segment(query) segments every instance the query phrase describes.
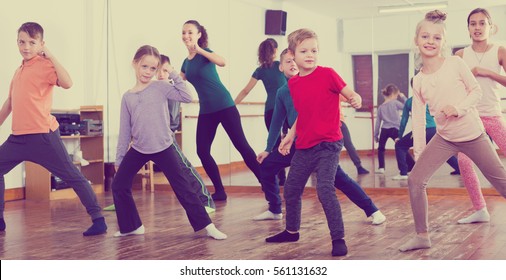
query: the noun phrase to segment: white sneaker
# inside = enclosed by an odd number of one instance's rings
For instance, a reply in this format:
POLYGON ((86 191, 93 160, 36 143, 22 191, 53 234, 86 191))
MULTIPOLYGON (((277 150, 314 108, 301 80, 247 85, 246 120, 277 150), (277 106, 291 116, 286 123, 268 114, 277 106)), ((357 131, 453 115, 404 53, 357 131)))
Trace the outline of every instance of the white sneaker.
POLYGON ((408 175, 397 175, 393 177, 392 176, 392 180, 406 180, 408 179, 408 175))
POLYGON ((378 210, 371 215, 372 219, 372 224, 375 225, 379 225, 385 222, 386 221, 386 217, 384 216, 380 210, 378 210))
POLYGON ((119 231, 113 234, 115 235, 112 236, 117 237, 121 237, 133 235, 143 235, 145 232, 145 228, 142 224, 140 227, 133 231, 126 233, 122 233, 119 231))
POLYGON ((259 221, 262 220, 281 220, 283 216, 283 214, 282 213, 278 214, 275 214, 268 210, 254 217, 253 220, 259 221))
POLYGON ((375 173, 378 174, 384 174, 385 173, 385 169, 384 168, 381 168, 377 169, 375 173))

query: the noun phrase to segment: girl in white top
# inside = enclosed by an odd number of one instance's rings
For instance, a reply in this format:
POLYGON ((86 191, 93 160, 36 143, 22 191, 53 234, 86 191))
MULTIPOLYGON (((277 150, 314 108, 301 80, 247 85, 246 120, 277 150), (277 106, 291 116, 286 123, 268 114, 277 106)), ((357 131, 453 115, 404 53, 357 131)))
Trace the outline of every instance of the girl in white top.
POLYGON ((408 178, 408 184, 412 211, 417 235, 398 248, 403 251, 427 248, 431 247, 428 223, 428 205, 426 189, 429 180, 439 167, 450 157, 460 152, 464 153, 472 159, 500 194, 506 197, 506 171, 486 134, 476 107, 482 95, 479 85, 475 78, 463 60, 456 56, 446 57, 442 55, 445 44, 445 24, 446 14, 436 10, 426 14, 425 19, 418 24, 416 30, 415 43, 421 59, 421 71, 414 77, 413 84, 414 95, 412 107, 413 133, 415 158, 416 162, 408 178), (425 130, 426 104, 435 120, 437 133, 426 146, 425 130))
MULTIPOLYGON (((458 51, 456 55, 462 57, 476 78, 482 90, 483 95, 476 107, 487 133, 497 145, 503 153, 506 153, 506 122, 503 120, 499 92, 500 88, 506 85, 506 76, 501 75, 501 67, 506 71, 506 48, 497 44, 493 44, 489 42, 489 36, 493 29, 497 30, 492 23, 491 17, 487 10, 481 8, 477 8, 470 12, 467 20, 469 33, 472 40, 472 45, 458 51)), ((469 216, 458 221, 460 224, 479 222, 488 222, 490 218, 481 190, 479 180, 474 170, 472 161, 465 155, 460 153, 458 157, 459 165, 464 183, 471 199, 475 212, 469 216)))

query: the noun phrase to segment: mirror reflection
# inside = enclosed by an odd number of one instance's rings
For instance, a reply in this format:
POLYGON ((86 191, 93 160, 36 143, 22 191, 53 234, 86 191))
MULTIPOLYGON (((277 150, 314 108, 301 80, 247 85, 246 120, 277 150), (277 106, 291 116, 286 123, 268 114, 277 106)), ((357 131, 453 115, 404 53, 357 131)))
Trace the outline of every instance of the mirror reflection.
MULTIPOLYGON (((149 25, 140 24, 138 18, 145 15, 135 3, 115 0, 70 1, 54 0, 44 4, 39 1, 29 1, 34 11, 21 14, 21 3, 10 3, 12 9, 0 11, 5 24, 0 27, 0 31, 9 42, 16 42, 16 28, 22 23, 20 19, 32 18, 47 28, 46 44, 71 73, 75 85, 69 92, 56 88, 53 108, 64 111, 77 109, 84 105, 103 105, 104 162, 115 161, 119 130, 120 107, 122 94, 133 85, 132 54, 142 45, 149 44, 157 47, 161 53, 169 57, 172 67, 187 76, 185 64, 192 60, 191 42, 197 38, 186 38, 184 25, 189 20, 196 20, 207 29, 208 41, 207 52, 212 56, 218 56, 225 61, 213 61, 216 77, 225 90, 221 93, 212 88, 207 100, 205 90, 199 89, 200 83, 187 78, 194 99, 192 103, 181 105, 179 114, 180 122, 175 136, 185 155, 201 175, 208 186, 222 185, 225 189, 260 185, 254 168, 247 168, 253 157, 268 149, 268 132, 274 107, 275 92, 284 83, 280 55, 287 46, 287 36, 291 31, 303 27, 312 28, 319 36, 319 65, 333 67, 351 88, 362 96, 363 104, 361 109, 353 109, 346 101, 342 101, 342 129, 346 141, 340 160, 342 169, 364 188, 384 188, 407 187, 407 182, 396 158, 395 139, 386 141, 384 152, 385 163, 383 167, 378 160, 378 144, 375 140, 375 128, 378 121, 379 106, 386 102, 381 90, 391 83, 407 98, 414 96, 409 81, 415 75, 414 38, 416 25, 423 17, 426 11, 406 11, 398 13, 378 13, 378 6, 401 5, 406 1, 320 1, 308 3, 299 0, 267 1, 233 0, 195 1, 191 9, 185 6, 170 8, 164 0, 147 0, 144 5, 149 8, 149 25), (207 107, 224 100, 226 104, 218 109, 237 108, 237 117, 224 116, 226 121, 236 122, 228 132, 223 121, 212 124, 207 107), (266 31, 266 10, 284 11, 286 22, 285 30, 266 31), (69 12, 59 14, 58 19, 40 15, 37 11, 48 9, 48 5, 69 12), (261 45, 269 41, 275 41, 277 46, 267 51, 267 60, 261 57, 261 45), (75 9, 75 2, 79 2, 82 9, 75 9), (227 98, 218 98, 213 95, 223 94, 227 98), (377 173, 382 166, 384 173, 377 173), (265 61, 268 67, 262 68, 265 61)), ((506 12, 506 6, 498 1, 480 1, 479 5, 489 11, 492 24, 484 37, 478 40, 475 36, 476 31, 467 22, 468 15, 478 4, 474 1, 448 0, 444 11, 448 12, 447 25, 447 42, 455 51, 471 45, 478 62, 485 62, 485 54, 495 51, 495 47, 506 44, 506 27, 502 26, 506 12)), ((454 162, 442 166, 431 179, 430 187, 464 187, 461 176, 452 175, 456 170, 454 162)), ((2 53, 14 54, 5 57, 5 65, 0 71, 4 82, 0 82, 3 92, 8 92, 8 78, 20 63, 15 43, 1 45, 2 53)), ((403 109, 398 109, 399 123, 397 138, 405 137, 411 130, 411 118, 403 115, 403 109)), ((23 185, 23 169, 20 165, 6 176, 7 187, 23 185)), ((504 108, 504 86, 498 86, 500 111, 504 108)), ((483 188, 491 187, 489 183, 477 169, 477 175, 483 188)), ((155 171, 155 185, 166 184, 165 178, 155 171)), ((10 133, 7 120, 0 134, 5 139, 10 133)), ((418 4, 442 1, 409 1, 418 4)), ((314 177, 306 184, 315 185, 314 177)), ((405 161, 409 172, 410 158, 405 161)))

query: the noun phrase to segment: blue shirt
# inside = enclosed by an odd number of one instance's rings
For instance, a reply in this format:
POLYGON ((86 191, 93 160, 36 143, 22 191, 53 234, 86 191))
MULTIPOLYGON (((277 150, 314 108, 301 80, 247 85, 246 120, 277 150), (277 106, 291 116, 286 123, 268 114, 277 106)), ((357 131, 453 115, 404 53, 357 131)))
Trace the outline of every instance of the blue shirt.
MULTIPOLYGON (((412 97, 409 97, 405 102, 403 111, 400 123, 399 132, 399 138, 402 138, 403 134, 404 134, 405 128, 409 118, 412 107, 412 97)), ((428 107, 426 105, 426 128, 432 128, 436 127, 436 125, 434 119, 430 114, 428 107)))
POLYGON ((265 89, 267 93, 267 97, 265 105, 265 111, 269 111, 274 109, 275 102, 277 90, 287 82, 285 75, 279 69, 280 61, 274 61, 271 67, 268 68, 258 67, 252 75, 252 77, 263 82, 265 89))
MULTIPOLYGON (((202 114, 213 113, 236 105, 230 94, 221 81, 218 75, 215 64, 211 62, 205 57, 202 55, 198 54, 191 59, 185 59, 181 68, 181 72, 185 73, 186 78, 194 87, 199 97, 200 109, 199 113, 202 114)), ((209 49, 205 48, 206 51, 213 52, 209 49)))
POLYGON ((296 121, 298 114, 295 109, 287 83, 277 90, 273 114, 269 130, 266 151, 271 153, 277 141, 280 136, 281 129, 286 118, 290 128, 296 121))

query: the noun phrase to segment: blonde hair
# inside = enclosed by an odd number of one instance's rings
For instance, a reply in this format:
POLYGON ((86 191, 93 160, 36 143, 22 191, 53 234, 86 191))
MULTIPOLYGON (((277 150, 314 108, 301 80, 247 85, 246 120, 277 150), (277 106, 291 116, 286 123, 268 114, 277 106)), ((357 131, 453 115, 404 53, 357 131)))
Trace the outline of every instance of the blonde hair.
POLYGON ((302 28, 295 31, 289 34, 288 39, 288 48, 291 52, 295 54, 295 50, 297 46, 298 45, 302 42, 307 39, 316 38, 314 39, 318 40, 317 36, 315 32, 311 30, 306 28, 302 28))
MULTIPOLYGON (((445 12, 438 10, 432 10, 434 11, 427 12, 423 20, 422 20, 416 25, 415 42, 418 37, 421 28, 424 23, 429 22, 434 24, 438 24, 442 25, 443 29, 443 40, 441 50, 442 56, 444 57, 448 56, 448 47, 446 43, 446 26, 444 22, 446 19, 447 15, 445 12)), ((422 59, 418 47, 415 46, 415 51, 414 49, 415 57, 415 67, 418 71, 423 65, 422 59)))

